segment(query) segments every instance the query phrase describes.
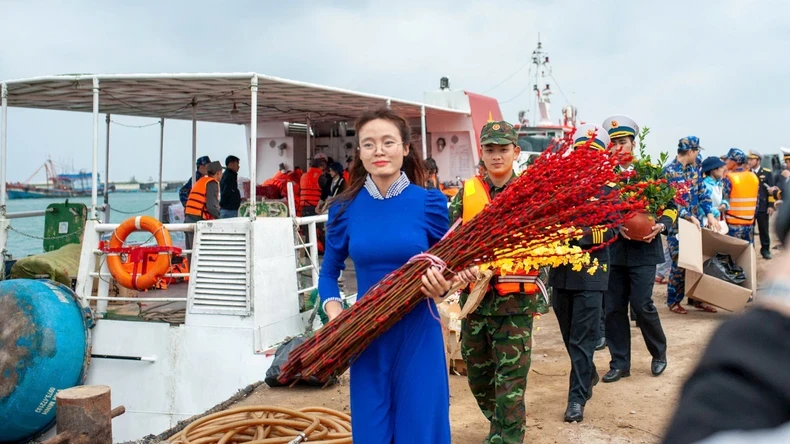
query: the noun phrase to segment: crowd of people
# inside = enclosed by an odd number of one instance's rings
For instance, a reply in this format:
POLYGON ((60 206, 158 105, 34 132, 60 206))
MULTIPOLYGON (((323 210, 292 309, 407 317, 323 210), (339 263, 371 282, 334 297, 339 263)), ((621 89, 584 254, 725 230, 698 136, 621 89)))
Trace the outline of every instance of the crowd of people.
MULTIPOLYGON (((552 304, 571 363, 565 422, 583 422, 585 408, 598 381, 613 383, 631 375, 631 336, 628 306, 652 357, 650 372, 658 377, 667 369, 667 341, 652 297, 658 267, 666 258, 661 235, 666 235, 671 266, 669 306, 676 314, 683 298, 682 269, 677 267, 678 219, 684 218, 697 227, 721 230, 750 242, 762 198, 770 209, 782 196, 778 188, 758 176, 757 165, 739 149, 731 149, 725 158, 699 160, 699 138, 691 136, 680 139, 676 157, 663 171, 669 182, 677 184, 682 196, 669 204, 646 238, 633 241, 627 231, 588 227, 577 244, 584 249, 612 242, 592 252, 605 271, 592 274, 566 266, 552 268, 547 279, 552 291, 552 304), (609 369, 601 378, 592 360, 602 332, 611 357, 609 369)), ((517 130, 507 122, 489 122, 481 131, 481 174, 467 180, 452 200, 446 213, 446 197, 439 192, 435 164, 422 162, 409 144, 410 131, 405 119, 388 109, 363 114, 356 123, 358 143, 346 189, 329 201, 325 253, 318 284, 324 310, 332 320, 342 311, 338 279, 348 257, 354 259, 360 296, 383 277, 438 241, 453 222, 466 223, 487 204, 496 204, 496 197, 516 177, 512 166, 519 154, 517 130)), ((351 365, 351 405, 354 440, 361 442, 450 442, 448 379, 440 326, 429 312, 436 307, 432 300, 417 307, 370 345, 351 365)), ((525 395, 530 362, 533 315, 541 311, 537 271, 501 275, 497 272, 489 282, 482 303, 462 322, 461 353, 467 363, 469 388, 490 425, 487 443, 521 443, 526 429, 525 395)), ((639 128, 628 116, 613 116, 599 125, 586 124, 577 129, 574 146, 633 152, 639 128), (592 142, 585 135, 595 133, 592 142)), ((453 283, 431 268, 422 278, 424 294, 434 298, 444 296, 453 283)), ((459 272, 453 280, 475 285, 482 277, 477 267, 459 272)), ((462 292, 462 305, 469 292, 462 292)), ((761 157, 752 150, 750 157, 761 157)))
MULTIPOLYGON (((631 239, 628 229, 587 228, 576 243, 603 266, 594 274, 563 265, 549 270, 547 282, 552 289, 551 302, 571 364, 565 422, 581 422, 597 382, 614 383, 631 375, 631 335, 629 314, 640 330, 651 357, 650 374, 661 376, 667 368, 667 342, 653 298, 653 284, 663 283, 659 265, 669 264, 667 304, 672 313, 684 314, 684 270, 678 266, 679 220, 684 219, 698 229, 712 229, 752 243, 755 224, 760 232, 762 257, 771 259, 768 219, 782 200, 782 187, 790 176, 785 170, 777 177, 761 166, 762 154, 733 148, 724 156, 703 158, 698 136, 680 138, 675 159, 663 168, 664 178, 679 191, 676 199, 670 202, 642 240, 631 239), (593 362, 594 353, 607 347, 611 358, 608 371, 600 376, 593 362)), ((357 144, 354 156, 346 160, 347 168, 319 152, 306 172, 281 164, 278 172, 262 184, 285 196, 288 182, 293 184, 300 216, 328 213, 318 289, 323 308, 331 321, 343 310, 338 280, 349 256, 355 263, 358 294, 363 295, 383 277, 440 240, 453 223, 468 223, 517 177, 512 167, 520 152, 517 130, 506 121, 489 122, 480 130, 481 159, 478 174, 466 181, 450 201, 442 192, 435 161, 424 161, 410 144, 411 134, 407 119, 385 108, 362 114, 355 123, 357 144)), ((429 304, 420 304, 369 346, 351 365, 351 408, 355 442, 450 443, 448 374, 441 325, 435 321, 435 300, 444 297, 453 284, 436 269, 431 267, 421 279, 429 304)), ((538 271, 506 273, 494 272, 481 303, 462 323, 461 354, 467 363, 469 387, 490 426, 486 443, 521 443, 526 430, 525 395, 530 364, 533 316, 541 311, 543 285, 538 271)), ((225 168, 205 156, 198 159, 195 185, 189 181, 181 191, 187 222, 237 216, 240 200, 236 177, 239 159, 229 155, 225 168)), ((633 153, 640 129, 635 121, 618 114, 599 124, 585 124, 576 129, 573 147, 633 153)), ((482 275, 476 267, 459 272, 452 280, 471 285, 462 292, 461 304, 482 275)), ((715 313, 713 306, 689 299, 689 305, 715 313)), ((790 149, 782 154, 790 168, 790 149)), ((617 168, 632 168, 626 162, 617 168)), ((615 184, 601 192, 612 192, 615 184)))

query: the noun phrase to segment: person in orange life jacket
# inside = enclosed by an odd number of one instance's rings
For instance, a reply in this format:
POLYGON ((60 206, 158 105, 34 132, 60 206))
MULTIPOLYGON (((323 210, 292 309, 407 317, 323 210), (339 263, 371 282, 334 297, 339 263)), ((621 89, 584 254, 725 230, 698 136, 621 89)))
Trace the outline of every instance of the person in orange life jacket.
POLYGON ((300 199, 302 211, 300 216, 311 216, 316 214, 315 209, 321 198, 322 191, 319 180, 327 168, 327 162, 324 158, 316 157, 312 162, 310 167, 306 173, 301 176, 300 181, 300 199))
POLYGON ((350 174, 349 172, 352 166, 353 157, 349 156, 346 160, 346 166, 343 172, 343 178, 348 185, 349 181, 350 174))
POLYGON ((728 173, 724 180, 722 197, 729 202, 730 207, 725 213, 725 220, 729 228, 728 235, 753 243, 752 225, 754 221, 757 207, 760 182, 758 176, 746 167, 746 154, 738 148, 731 148, 728 153, 726 162, 728 173))
MULTIPOLYGON (((206 175, 206 169, 207 165, 211 162, 209 156, 200 156, 196 161, 196 165, 195 182, 205 175, 206 175)), ((191 176, 188 181, 179 189, 179 199, 182 205, 182 206, 186 207, 187 200, 190 192, 193 185, 191 176)))
MULTIPOLYGON (((567 407, 563 417, 566 422, 582 422, 584 415, 584 407, 593 394, 593 387, 599 380, 593 360, 601 315, 603 293, 608 289, 609 269, 609 246, 589 252, 591 260, 598 259, 599 267, 592 275, 587 268, 575 272, 570 264, 550 269, 549 282, 553 290, 552 303, 564 342, 571 361, 570 382, 567 407)), ((595 124, 579 125, 574 134, 574 149, 587 149, 606 150, 610 140, 606 130, 595 124)), ((614 237, 613 230, 599 227, 582 227, 584 234, 582 238, 571 243, 585 250, 604 244, 614 237)), ((600 190, 601 194, 612 192, 613 183, 600 190)))
POLYGON ((428 172, 428 180, 425 188, 431 189, 435 188, 441 190, 445 189, 441 183, 438 178, 438 167, 434 159, 429 157, 426 161, 426 164, 428 172))
POLYGON ((749 150, 747 161, 749 169, 757 175, 760 181, 760 185, 758 195, 758 202, 755 217, 755 222, 752 226, 753 232, 756 223, 759 233, 761 248, 761 254, 764 259, 771 259, 770 246, 770 236, 769 219, 775 210, 774 206, 780 195, 779 188, 775 186, 775 180, 772 171, 768 168, 763 168, 761 164, 764 156, 756 150, 749 150))
MULTIPOLYGON (((490 422, 489 434, 486 443, 521 443, 526 429, 525 393, 531 358, 531 341, 533 317, 542 308, 547 311, 540 289, 538 271, 509 273, 505 276, 496 274, 478 307, 462 321, 461 352, 467 364, 468 383, 481 411, 490 422)), ((517 143, 517 132, 511 124, 500 121, 486 123, 481 132, 482 158, 489 172, 483 179, 476 176, 466 181, 450 203, 450 221, 467 223, 488 204, 496 205, 496 198, 516 177, 512 166, 521 151, 517 143)), ((478 280, 479 270, 474 267, 459 273, 458 280, 473 283, 478 280)), ((468 290, 462 292, 461 304, 466 305, 469 294, 468 290)))
MULTIPOLYGON (((220 217, 219 193, 220 188, 219 183, 222 173, 222 167, 219 162, 215 161, 207 165, 207 175, 204 176, 193 185, 184 211, 186 223, 195 223, 199 221, 217 219, 220 217)), ((185 233, 186 241, 186 248, 191 250, 193 245, 194 233, 189 231, 185 233)), ((191 263, 191 253, 189 257, 191 263)))
MULTIPOLYGON (((630 376, 631 360, 631 332, 628 317, 628 308, 630 304, 647 347, 652 356, 651 371, 654 376, 661 376, 667 365, 666 355, 667 341, 652 297, 657 265, 664 261, 663 244, 658 234, 665 233, 674 223, 678 213, 674 202, 670 202, 660 218, 655 223, 651 234, 643 240, 632 240, 628 235, 628 230, 623 225, 619 229, 619 236, 609 247, 609 260, 610 268, 608 286, 604 296, 605 326, 605 335, 611 357, 609 370, 601 380, 606 383, 615 382, 624 377, 630 376)), ((607 131, 613 145, 613 151, 631 155, 635 147, 635 138, 639 132, 639 127, 630 117, 617 115, 604 120, 603 126, 607 131)), ((621 165, 620 168, 629 168, 630 164, 621 165)))

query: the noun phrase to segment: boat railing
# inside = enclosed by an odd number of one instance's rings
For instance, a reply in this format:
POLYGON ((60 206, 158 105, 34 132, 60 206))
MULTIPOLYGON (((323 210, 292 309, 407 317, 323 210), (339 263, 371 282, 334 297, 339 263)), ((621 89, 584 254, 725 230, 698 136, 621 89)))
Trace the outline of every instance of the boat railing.
MULTIPOLYGON (((125 297, 109 295, 109 288, 112 277, 105 259, 107 254, 98 247, 98 242, 96 242, 97 247, 91 251, 88 267, 88 277, 85 288, 78 292, 86 306, 92 301, 97 301, 96 308, 99 313, 106 313, 109 301, 120 302, 187 302, 187 296, 179 297, 125 297), (98 279, 98 285, 96 296, 92 296, 93 290, 94 278, 98 279), (96 267, 99 260, 98 272, 94 271, 96 267)), ((110 233, 116 230, 120 224, 97 223, 92 227, 95 234, 94 240, 100 239, 103 233, 110 233)), ((193 232, 196 224, 188 223, 162 224, 169 232, 193 232)), ((163 277, 170 278, 184 278, 189 277, 189 273, 168 273, 163 277)), ((192 250, 183 249, 181 256, 189 255, 192 250)), ((85 260, 84 254, 81 260, 85 260)))
MULTIPOLYGON (((294 223, 296 260, 297 298, 304 298, 317 289, 320 266, 319 260, 318 237, 317 230, 318 224, 326 224, 329 215, 313 215, 315 216, 297 217, 293 217, 294 223), (310 284, 306 286, 302 285, 302 277, 305 272, 310 272, 310 284), (302 227, 307 227, 307 240, 301 233, 302 227)), ((289 215, 297 215, 293 183, 289 182, 287 185, 289 215)))
MULTIPOLYGON (((4 264, 6 259, 11 259, 13 255, 7 250, 8 236, 9 232, 13 231, 20 235, 36 239, 45 240, 52 239, 39 235, 25 232, 17 229, 10 225, 10 221, 14 219, 20 219, 42 217, 55 210, 49 208, 40 210, 36 210, 13 212, 6 212, 4 207, 0 212, 0 264, 2 267, 0 270, 0 280, 5 278, 4 274, 5 268, 4 264)), ((97 209, 103 213, 103 218, 105 221, 109 220, 109 205, 100 205, 97 209)), ((58 235, 57 237, 73 235, 75 233, 68 233, 64 235, 58 235)))

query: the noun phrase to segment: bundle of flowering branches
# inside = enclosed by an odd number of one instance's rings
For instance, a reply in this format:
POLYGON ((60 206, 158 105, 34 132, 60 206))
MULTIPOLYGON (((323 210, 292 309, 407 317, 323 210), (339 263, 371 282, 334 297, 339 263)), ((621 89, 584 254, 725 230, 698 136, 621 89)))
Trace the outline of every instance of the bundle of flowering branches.
MULTIPOLYGON (((591 229, 583 227, 612 228, 622 224, 628 212, 643 210, 646 204, 639 192, 650 183, 640 183, 613 189, 606 187, 625 182, 616 167, 622 155, 592 149, 587 146, 572 148, 572 136, 568 135, 548 148, 525 173, 515 180, 489 205, 469 222, 456 228, 428 251, 413 258, 408 263, 384 277, 350 308, 316 332, 314 336, 291 351, 278 379, 283 383, 312 376, 322 381, 341 374, 367 346, 426 298, 421 291, 421 276, 429 267, 438 266, 448 280, 455 272, 477 265, 484 269, 494 266, 507 270, 534 269, 544 266, 570 265, 578 271, 585 267, 590 274, 596 273, 599 263, 590 260, 590 249, 582 250, 577 241, 591 229)), ((592 249, 605 247, 606 243, 600 243, 592 249)))

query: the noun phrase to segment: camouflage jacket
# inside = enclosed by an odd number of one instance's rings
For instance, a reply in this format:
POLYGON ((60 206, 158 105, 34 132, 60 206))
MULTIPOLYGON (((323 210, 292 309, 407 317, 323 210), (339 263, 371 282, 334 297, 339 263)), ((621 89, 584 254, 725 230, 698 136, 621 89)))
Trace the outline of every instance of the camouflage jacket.
MULTIPOLYGON (((548 312, 548 307, 543 297, 539 292, 531 294, 521 293, 515 293, 500 295, 490 286, 482 301, 474 313, 484 316, 504 316, 511 315, 544 313, 548 312)), ((450 202, 449 215, 451 225, 463 216, 463 198, 464 192, 463 187, 450 202)), ((518 176, 514 173, 508 183, 501 187, 496 187, 487 175, 483 179, 490 191, 491 202, 518 176)), ((462 290, 460 301, 461 307, 465 304, 469 294, 469 288, 462 290)), ((547 286, 548 270, 541 270, 540 277, 547 286)))

